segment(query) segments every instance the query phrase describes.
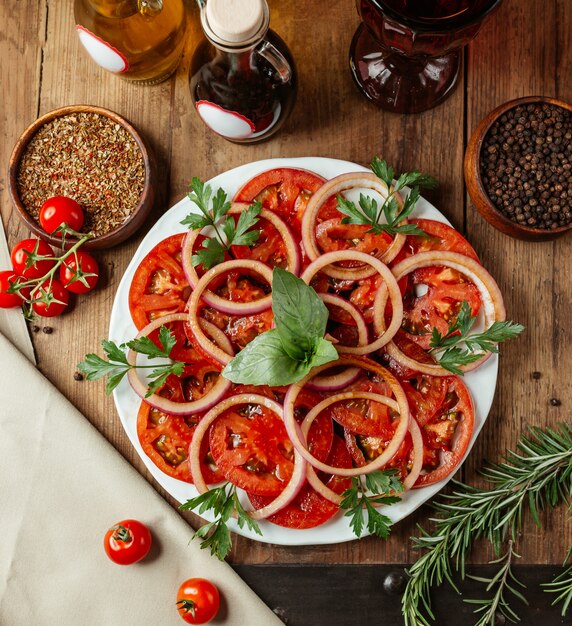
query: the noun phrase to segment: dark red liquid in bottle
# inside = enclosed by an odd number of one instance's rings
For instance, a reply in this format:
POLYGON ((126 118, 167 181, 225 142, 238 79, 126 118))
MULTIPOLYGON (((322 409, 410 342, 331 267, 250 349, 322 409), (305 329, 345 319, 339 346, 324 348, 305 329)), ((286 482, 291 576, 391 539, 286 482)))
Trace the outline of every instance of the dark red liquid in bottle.
POLYGON ((493 0, 380 0, 380 4, 385 5, 399 14, 407 18, 424 20, 469 19, 478 15, 488 6, 493 4, 493 0))
POLYGON ((295 101, 297 89, 297 79, 294 61, 286 45, 278 35, 269 29, 264 38, 282 55, 289 65, 289 74, 286 79, 271 63, 258 53, 256 48, 237 52, 230 52, 218 49, 206 40, 199 45, 192 60, 190 78, 191 95, 203 120, 214 130, 229 140, 241 143, 252 143, 268 138, 280 128, 290 113, 295 101), (251 129, 243 136, 239 136, 241 131, 228 130, 234 123, 239 124, 242 119, 251 129), (236 121, 229 117, 225 126, 225 114, 236 115, 236 121), (219 108, 218 112, 206 108, 213 105, 219 108))

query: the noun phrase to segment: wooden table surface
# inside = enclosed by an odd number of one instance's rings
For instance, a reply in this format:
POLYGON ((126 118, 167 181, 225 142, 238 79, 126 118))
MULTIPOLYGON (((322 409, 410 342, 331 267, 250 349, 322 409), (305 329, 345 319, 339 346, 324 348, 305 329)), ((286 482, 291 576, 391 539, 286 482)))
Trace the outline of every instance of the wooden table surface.
MULTIPOLYGON (((506 0, 466 51, 461 78, 452 96, 440 106, 422 114, 408 116, 385 113, 368 102, 353 85, 348 66, 349 43, 359 20, 353 0, 311 1, 271 0, 271 26, 288 42, 298 65, 300 86, 294 113, 279 134, 264 144, 249 146, 232 145, 206 129, 192 107, 187 78, 190 59, 200 35, 198 9, 190 3, 188 36, 184 59, 175 77, 155 87, 133 85, 99 69, 81 48, 74 29, 72 1, 23 0, 0 3, 0 78, 2 105, 0 116, 0 208, 10 245, 27 235, 8 197, 6 172, 11 149, 22 131, 39 115, 63 105, 82 103, 107 107, 126 117, 150 140, 160 163, 160 194, 153 215, 138 235, 119 247, 98 254, 104 275, 102 287, 80 299, 72 312, 49 322, 55 332, 32 335, 39 368, 156 488, 123 431, 111 399, 104 394, 104 384, 74 381, 75 364, 88 352, 98 350, 100 339, 106 338, 111 307, 120 278, 145 232, 164 211, 185 195, 192 175, 206 179, 243 163, 271 157, 327 156, 366 164, 379 153, 400 172, 416 168, 436 176, 442 185, 426 195, 468 238, 486 266, 496 278, 505 297, 508 317, 526 325, 526 334, 502 349, 497 391, 491 413, 473 451, 459 475, 463 480, 476 481, 476 470, 485 459, 497 460, 528 425, 543 426, 570 419, 572 355, 572 280, 571 275, 572 235, 550 243, 524 243, 504 236, 483 221, 466 196, 461 168, 467 138, 481 118, 496 105, 518 96, 542 94, 572 101, 572 6, 571 0, 506 0), (532 371, 542 372, 540 380, 533 380, 532 371)), ((237 563, 402 563, 414 560, 409 541, 417 522, 426 522, 429 510, 425 507, 395 527, 389 542, 371 538, 328 546, 295 548, 268 545, 237 537, 230 561, 237 563)), ((527 520, 519 549, 526 564, 560 563, 572 539, 572 528, 564 510, 543 517, 542 531, 527 520)), ((491 553, 482 545, 471 555, 474 562, 486 562, 491 553)))

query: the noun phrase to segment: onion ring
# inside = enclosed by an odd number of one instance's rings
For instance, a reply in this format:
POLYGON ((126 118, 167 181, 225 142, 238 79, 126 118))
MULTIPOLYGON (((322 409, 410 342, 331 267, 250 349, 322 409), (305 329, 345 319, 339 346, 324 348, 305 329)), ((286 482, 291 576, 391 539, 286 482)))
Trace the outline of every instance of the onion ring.
MULTIPOLYGON (((389 190, 386 184, 371 172, 358 172, 339 175, 323 184, 311 197, 305 209, 302 221, 302 241, 307 255, 310 260, 316 260, 323 252, 318 248, 314 230, 314 226, 319 210, 326 200, 333 195, 355 188, 366 188, 377 192, 385 199, 389 194, 389 190)), ((360 268, 330 268, 324 271, 328 276, 340 279, 353 279, 357 280, 369 277, 375 273, 370 269, 360 268)), ((377 258, 386 263, 391 262, 401 250, 406 240, 405 235, 397 233, 389 248, 377 258)), ((399 204, 403 203, 400 194, 396 193, 394 196, 399 204)))
MULTIPOLYGON (((165 413, 173 415, 182 415, 193 414, 205 411, 216 405, 230 388, 232 383, 220 375, 210 391, 198 400, 186 402, 175 402, 156 394, 145 397, 148 391, 147 387, 140 379, 135 369, 130 369, 127 374, 130 385, 138 396, 151 406, 165 413)), ((156 329, 170 322, 179 321, 185 322, 188 318, 187 314, 177 313, 158 318, 147 325, 137 334, 136 338, 147 336, 156 329)), ((127 354, 128 363, 132 366, 136 365, 137 353, 130 349, 127 354)))
MULTIPOLYGON (((319 296, 325 304, 336 306, 348 313, 355 321, 358 333, 358 346, 368 345, 368 329, 364 318, 358 308, 350 302, 341 297, 334 294, 326 293, 318 293, 319 296)), ((344 352, 347 347, 336 343, 336 347, 339 352, 344 352)))
MULTIPOLYGON (((347 354, 362 355, 368 354, 388 344, 401 326, 403 315, 403 303, 398 283, 393 273, 386 265, 376 258, 362 252, 347 250, 326 253, 311 263, 301 275, 301 279, 310 284, 312 278, 318 271, 322 271, 325 266, 339 260, 360 260, 365 264, 369 265, 380 274, 384 281, 381 285, 388 291, 392 307, 392 319, 388 328, 380 330, 376 328, 378 336, 373 342, 359 346, 343 346, 339 351, 347 354)), ((376 295, 376 299, 381 291, 380 289, 376 295)))
MULTIPOLYGON (((380 375, 389 385, 397 403, 400 418, 392 439, 382 454, 365 467, 351 468, 336 468, 320 461, 310 453, 302 439, 305 439, 295 419, 294 406, 296 399, 305 383, 317 374, 333 366, 328 364, 316 368, 300 381, 291 385, 286 394, 284 402, 284 420, 288 434, 295 448, 313 467, 331 474, 343 476, 355 476, 373 471, 386 464, 396 452, 403 440, 408 429, 409 411, 408 402, 402 387, 394 376, 384 368, 363 358, 347 356, 343 355, 335 364, 347 365, 360 367, 380 375)), ((357 392, 347 392, 329 397, 322 401, 307 414, 304 420, 303 425, 308 421, 309 425, 323 409, 335 402, 355 397, 357 392)), ((377 397, 376 401, 387 404, 391 399, 385 396, 373 394, 377 397)))
MULTIPOLYGON (((486 330, 496 321, 503 321, 507 317, 501 292, 495 280, 485 268, 476 261, 459 253, 443 251, 430 251, 419 253, 405 259, 396 265, 392 270, 397 281, 401 279, 412 271, 423 267, 438 266, 445 266, 456 270, 469 278, 478 289, 482 299, 486 330)), ((387 353, 402 365, 423 373, 435 376, 450 376, 451 372, 436 364, 421 363, 404 354, 392 340, 386 347, 387 353)), ((374 327, 377 332, 382 332, 385 324, 384 315, 386 297, 386 288, 384 283, 377 294, 374 306, 374 327)), ((463 371, 470 371, 478 367, 491 356, 492 352, 486 352, 481 359, 469 364, 460 366, 463 371)))
MULTIPOLYGON (((276 402, 264 396, 257 394, 240 394, 222 400, 217 406, 212 408, 199 422, 194 432, 189 449, 189 460, 191 473, 195 488, 202 494, 209 490, 202 474, 200 459, 201 442, 212 423, 227 409, 238 404, 259 404, 282 416, 283 412, 282 406, 276 402)), ((264 519, 272 515, 290 503, 300 491, 305 479, 307 465, 303 457, 294 450, 294 466, 292 476, 284 489, 271 503, 260 509, 247 512, 251 518, 257 520, 264 519)))
MULTIPOLYGON (((272 280, 272 270, 267 266, 259 261, 247 260, 231 260, 220 264, 212 268, 200 279, 192 293, 187 305, 188 313, 188 327, 193 336, 202 349, 211 355, 215 360, 223 365, 228 364, 233 356, 216 345, 206 336, 201 327, 198 315, 198 304, 210 281, 219 274, 237 267, 246 267, 260 274, 271 286, 272 280)), ((266 310, 271 307, 271 294, 261 299, 257 303, 264 301, 266 310)), ((233 311, 233 314, 251 315, 243 309, 233 311)), ((254 312, 260 312, 264 308, 254 312)), ((238 305, 241 303, 232 303, 238 305)))

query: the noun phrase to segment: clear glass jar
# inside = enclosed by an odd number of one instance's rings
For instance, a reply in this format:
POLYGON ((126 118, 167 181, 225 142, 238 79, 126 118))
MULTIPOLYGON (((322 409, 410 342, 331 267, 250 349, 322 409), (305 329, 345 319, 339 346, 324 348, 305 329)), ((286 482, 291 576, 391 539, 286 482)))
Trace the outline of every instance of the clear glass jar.
POLYGON ((74 10, 77 30, 81 42, 94 61, 103 68, 128 80, 146 84, 155 84, 167 79, 176 69, 182 55, 186 25, 186 18, 184 0, 75 0, 74 10))
POLYGON ((190 87, 193 102, 202 120, 216 133, 231 141, 238 143, 253 143, 266 139, 278 131, 291 112, 295 101, 297 89, 297 77, 294 61, 288 47, 280 37, 269 28, 269 10, 265 0, 246 0, 240 8, 248 11, 250 6, 255 12, 250 21, 246 19, 233 30, 237 17, 226 11, 225 0, 208 0, 201 8, 201 21, 206 38, 198 45, 191 62, 190 87), (218 18, 213 9, 218 9, 219 13, 218 18))

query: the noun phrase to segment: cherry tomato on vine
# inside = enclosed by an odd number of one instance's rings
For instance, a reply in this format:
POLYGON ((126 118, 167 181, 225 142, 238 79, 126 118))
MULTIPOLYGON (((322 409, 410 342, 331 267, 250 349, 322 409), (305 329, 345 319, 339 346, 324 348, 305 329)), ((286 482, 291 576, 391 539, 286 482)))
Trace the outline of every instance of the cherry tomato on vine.
POLYGON ((97 283, 99 278, 99 267, 97 262, 94 257, 87 253, 82 251, 78 251, 74 254, 70 254, 62 263, 59 269, 60 273, 60 279, 67 290, 76 294, 83 294, 93 289, 97 283))
POLYGON ((49 234, 51 234, 64 223, 70 228, 75 231, 79 231, 83 225, 84 221, 84 213, 80 205, 74 200, 65 196, 55 196, 46 200, 40 209, 39 216, 41 227, 49 234))
POLYGON ((54 254, 52 248, 45 242, 39 239, 32 238, 22 240, 14 246, 11 252, 11 260, 14 271, 19 275, 27 279, 41 278, 47 274, 55 265, 54 254), (29 259, 33 259, 33 263, 29 264, 29 259))
POLYGON ((18 278, 17 274, 11 270, 0 271, 0 308, 13 308, 21 305, 23 302, 22 298, 17 293, 7 293, 7 291, 18 278))
POLYGON ((152 541, 151 533, 145 524, 133 519, 128 519, 119 522, 110 528, 106 533, 104 537, 104 548, 107 555, 114 563, 121 565, 129 565, 139 561, 147 555, 150 549, 152 541))
POLYGON ((51 282, 48 280, 43 283, 39 289, 32 293, 32 308, 35 313, 43 317, 53 317, 61 315, 69 304, 69 294, 60 281, 52 278, 51 282))
POLYGON ((205 624, 211 621, 216 615, 219 609, 220 599, 219 593, 217 587, 207 579, 197 578, 192 578, 182 583, 178 590, 177 599, 177 607, 180 615, 185 622, 196 625, 205 624))

